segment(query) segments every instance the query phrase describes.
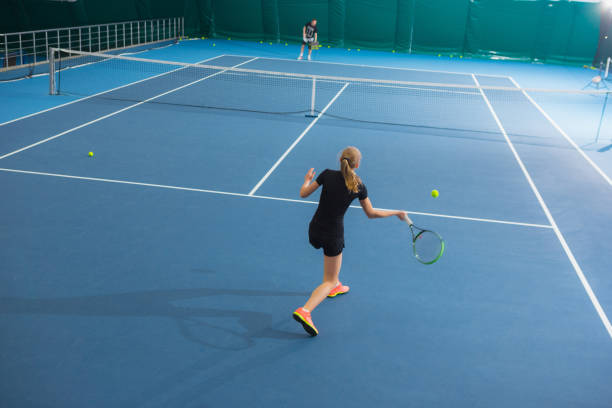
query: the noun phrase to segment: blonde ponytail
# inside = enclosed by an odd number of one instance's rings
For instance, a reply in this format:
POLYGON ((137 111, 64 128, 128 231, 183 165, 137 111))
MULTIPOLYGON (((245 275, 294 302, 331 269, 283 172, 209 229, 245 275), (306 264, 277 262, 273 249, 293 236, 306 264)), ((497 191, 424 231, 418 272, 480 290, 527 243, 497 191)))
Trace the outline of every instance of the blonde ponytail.
POLYGON ((356 148, 351 146, 346 148, 342 151, 340 160, 341 162, 341 172, 344 178, 346 187, 350 191, 354 193, 358 193, 361 181, 353 169, 359 164, 361 157, 361 152, 356 148))

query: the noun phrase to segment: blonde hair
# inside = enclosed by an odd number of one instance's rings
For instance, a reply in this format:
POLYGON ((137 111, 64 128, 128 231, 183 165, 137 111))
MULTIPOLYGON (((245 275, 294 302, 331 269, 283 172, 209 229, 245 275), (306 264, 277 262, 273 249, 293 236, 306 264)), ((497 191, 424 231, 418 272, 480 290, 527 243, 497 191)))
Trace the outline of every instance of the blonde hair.
POLYGON ((350 146, 343 150, 340 156, 341 172, 344 178, 347 189, 352 192, 356 194, 359 190, 359 186, 362 182, 355 172, 354 169, 359 163, 361 159, 361 153, 356 147, 350 146))

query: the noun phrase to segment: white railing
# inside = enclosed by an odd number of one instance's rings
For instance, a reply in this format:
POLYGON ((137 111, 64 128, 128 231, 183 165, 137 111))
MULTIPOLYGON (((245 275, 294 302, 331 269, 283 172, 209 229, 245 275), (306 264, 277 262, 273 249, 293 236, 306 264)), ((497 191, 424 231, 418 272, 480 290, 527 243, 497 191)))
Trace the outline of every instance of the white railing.
POLYGON ((184 36, 184 17, 169 18, 111 23, 105 24, 10 33, 0 34, 1 68, 11 68, 31 64, 46 63, 49 59, 49 48, 51 47, 93 52, 121 48, 174 39, 184 36))

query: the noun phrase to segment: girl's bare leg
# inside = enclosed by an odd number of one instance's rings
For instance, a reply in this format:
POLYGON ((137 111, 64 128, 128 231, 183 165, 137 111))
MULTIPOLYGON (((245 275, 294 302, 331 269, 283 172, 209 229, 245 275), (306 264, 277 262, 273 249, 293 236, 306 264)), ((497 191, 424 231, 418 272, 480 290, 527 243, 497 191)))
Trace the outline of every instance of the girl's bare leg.
POLYGON ((307 302, 303 307, 307 310, 311 312, 324 300, 333 288, 337 285, 339 281, 338 277, 340 272, 342 261, 342 252, 338 255, 333 257, 324 256, 324 271, 323 282, 316 288, 315 288, 307 302))

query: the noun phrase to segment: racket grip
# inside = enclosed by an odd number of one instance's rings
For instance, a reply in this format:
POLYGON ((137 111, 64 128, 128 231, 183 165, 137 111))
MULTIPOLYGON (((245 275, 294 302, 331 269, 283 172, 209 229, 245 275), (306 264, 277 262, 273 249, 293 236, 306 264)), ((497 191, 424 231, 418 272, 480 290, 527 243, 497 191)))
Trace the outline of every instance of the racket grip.
POLYGON ((409 216, 406 213, 406 218, 403 220, 410 226, 414 225, 413 224, 413 223, 409 216))

